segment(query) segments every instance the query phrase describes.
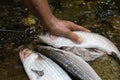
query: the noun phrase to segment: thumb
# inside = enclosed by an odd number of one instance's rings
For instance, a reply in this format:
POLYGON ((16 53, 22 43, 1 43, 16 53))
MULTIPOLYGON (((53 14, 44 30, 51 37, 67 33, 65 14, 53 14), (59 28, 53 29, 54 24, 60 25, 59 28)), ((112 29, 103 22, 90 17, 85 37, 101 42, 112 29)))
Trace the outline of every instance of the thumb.
POLYGON ((82 42, 82 38, 81 38, 76 34, 71 31, 70 30, 66 36, 66 37, 70 39, 74 42, 77 43, 81 43, 82 42))

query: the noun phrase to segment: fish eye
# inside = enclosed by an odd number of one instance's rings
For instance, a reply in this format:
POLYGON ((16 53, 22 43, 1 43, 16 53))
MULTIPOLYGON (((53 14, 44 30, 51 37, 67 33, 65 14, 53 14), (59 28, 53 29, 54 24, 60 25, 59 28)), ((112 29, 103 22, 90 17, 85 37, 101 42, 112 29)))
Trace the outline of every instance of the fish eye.
POLYGON ((28 49, 24 49, 23 51, 22 49, 22 58, 25 59, 32 53, 32 51, 28 49))

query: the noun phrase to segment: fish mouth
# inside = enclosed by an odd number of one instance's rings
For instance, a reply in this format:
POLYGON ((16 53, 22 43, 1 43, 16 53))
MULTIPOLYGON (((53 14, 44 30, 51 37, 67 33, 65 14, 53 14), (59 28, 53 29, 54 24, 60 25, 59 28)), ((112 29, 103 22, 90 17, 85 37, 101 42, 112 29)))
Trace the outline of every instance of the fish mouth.
POLYGON ((20 51, 21 59, 25 59, 29 57, 32 53, 32 50, 28 49, 24 49, 20 51))

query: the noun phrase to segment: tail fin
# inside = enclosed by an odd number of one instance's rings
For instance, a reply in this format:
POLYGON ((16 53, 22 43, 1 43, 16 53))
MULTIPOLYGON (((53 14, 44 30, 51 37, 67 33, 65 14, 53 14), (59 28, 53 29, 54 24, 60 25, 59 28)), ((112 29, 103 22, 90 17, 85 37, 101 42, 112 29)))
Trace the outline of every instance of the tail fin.
POLYGON ((113 52, 112 51, 111 56, 117 60, 120 65, 120 54, 115 54, 117 53, 113 52))

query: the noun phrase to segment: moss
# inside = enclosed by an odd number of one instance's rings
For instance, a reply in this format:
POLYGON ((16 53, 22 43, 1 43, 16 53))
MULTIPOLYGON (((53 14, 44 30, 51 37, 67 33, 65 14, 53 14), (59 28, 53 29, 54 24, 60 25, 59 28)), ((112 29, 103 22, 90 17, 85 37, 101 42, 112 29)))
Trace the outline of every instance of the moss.
POLYGON ((103 80, 119 80, 120 78, 120 65, 117 63, 118 62, 111 57, 109 56, 104 56, 99 59, 94 60, 96 61, 90 62, 90 64, 98 74, 103 80))
POLYGON ((28 17, 22 19, 21 23, 22 21, 22 25, 23 24, 26 26, 31 26, 36 24, 36 21, 34 16, 32 15, 28 15, 28 17))

